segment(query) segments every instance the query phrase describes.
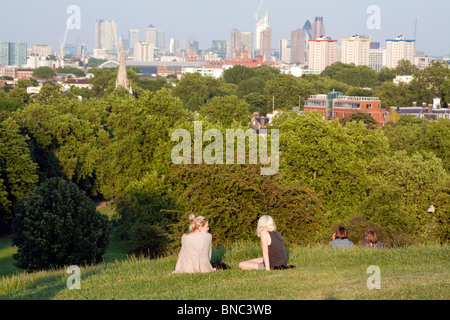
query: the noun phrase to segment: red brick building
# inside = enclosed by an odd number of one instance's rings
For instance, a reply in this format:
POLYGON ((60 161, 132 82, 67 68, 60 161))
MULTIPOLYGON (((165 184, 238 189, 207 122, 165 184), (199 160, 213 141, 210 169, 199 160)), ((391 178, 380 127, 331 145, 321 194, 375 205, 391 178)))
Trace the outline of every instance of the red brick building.
POLYGON ((341 119, 354 113, 367 113, 373 117, 378 122, 379 127, 384 124, 386 116, 386 109, 381 108, 381 100, 376 97, 343 96, 341 93, 334 92, 327 95, 312 95, 305 103, 303 109, 305 112, 316 111, 322 114, 327 120, 336 119, 341 119))

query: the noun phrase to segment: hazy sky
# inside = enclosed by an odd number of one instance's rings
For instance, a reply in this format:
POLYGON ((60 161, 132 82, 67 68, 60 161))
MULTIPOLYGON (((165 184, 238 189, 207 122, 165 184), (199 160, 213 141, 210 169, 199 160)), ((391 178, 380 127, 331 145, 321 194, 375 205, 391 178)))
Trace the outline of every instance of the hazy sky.
MULTIPOLYGON (((166 47, 170 38, 196 38, 202 50, 211 47, 212 40, 230 40, 231 29, 236 28, 242 31, 255 31, 255 13, 260 5, 261 0, 130 0, 0 0, 0 41, 18 41, 27 42, 29 47, 38 44, 49 44, 55 50, 64 36, 66 21, 70 15, 65 12, 70 5, 77 5, 80 9, 80 29, 69 31, 66 43, 86 43, 92 51, 94 43, 94 24, 96 19, 115 20, 118 26, 118 36, 128 36, 129 28, 138 28, 140 32, 140 40, 144 40, 146 27, 150 24, 165 31, 166 47)), ((272 48, 279 48, 279 39, 290 38, 291 31, 302 27, 307 19, 313 22, 316 16, 323 16, 327 36, 337 40, 349 37, 353 34, 369 35, 373 41, 378 41, 385 47, 385 40, 401 34, 413 40, 416 19, 417 19, 416 48, 430 55, 442 55, 450 53, 450 0, 277 0, 263 0, 259 14, 260 18, 265 12, 269 12, 269 23, 272 30, 272 48), (366 11, 371 4, 380 8, 380 22, 379 29, 368 29, 367 22, 373 14, 366 11)))

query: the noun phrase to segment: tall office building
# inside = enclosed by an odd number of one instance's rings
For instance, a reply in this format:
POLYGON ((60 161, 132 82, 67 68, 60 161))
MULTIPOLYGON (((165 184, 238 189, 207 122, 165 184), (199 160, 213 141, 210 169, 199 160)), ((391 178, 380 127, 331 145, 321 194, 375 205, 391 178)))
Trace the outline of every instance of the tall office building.
POLYGON ((157 36, 156 43, 156 47, 160 49, 161 50, 165 50, 166 46, 165 45, 165 32, 162 30, 157 30, 157 36))
POLYGON ((22 66, 27 64, 27 44, 20 42, 0 42, 0 65, 5 66, 22 66))
POLYGON ((230 51, 230 55, 232 59, 233 58, 236 56, 240 56, 241 54, 241 32, 237 29, 236 28, 231 31, 230 51))
POLYGON ((353 35, 353 36, 347 39, 341 39, 342 44, 341 53, 341 62, 346 64, 350 64, 352 63, 356 65, 356 66, 363 65, 369 66, 369 60, 370 40, 369 38, 361 37, 357 35, 353 35))
POLYGON ((382 67, 386 65, 386 49, 380 48, 376 48, 378 49, 369 49, 369 66, 373 69, 379 73, 382 68, 382 67))
POLYGON ((169 51, 172 55, 173 54, 178 51, 179 51, 180 48, 179 44, 179 40, 174 38, 171 38, 169 44, 169 51))
POLYGON ((145 35, 145 42, 146 42, 153 44, 156 48, 157 40, 157 31, 155 27, 151 24, 147 27, 145 35))
POLYGON ((241 41, 241 51, 246 50, 248 51, 250 58, 253 58, 254 56, 254 32, 242 32, 240 33, 241 41))
POLYGON ((154 45, 155 44, 144 41, 145 42, 139 42, 135 43, 134 48, 134 61, 144 62, 149 61, 154 61, 154 45))
POLYGON ((323 38, 309 40, 309 53, 308 58, 309 70, 315 70, 321 72, 328 66, 336 62, 337 62, 337 40, 333 40, 322 37, 323 38))
POLYGON ((272 34, 272 30, 269 28, 264 29, 260 34, 260 55, 262 55, 263 61, 270 61, 271 59, 271 50, 272 34))
POLYGON ((394 39, 386 39, 386 66, 390 68, 396 68, 399 60, 407 60, 414 64, 415 48, 415 40, 407 40, 404 36, 399 36, 394 39))
POLYGON ((305 33, 303 29, 299 28, 291 32, 291 63, 300 63, 304 64, 305 62, 305 33))
POLYGON ((213 40, 212 43, 212 52, 217 54, 221 59, 225 59, 227 55, 227 41, 225 40, 213 40))
POLYGON ((139 42, 139 30, 137 29, 130 29, 129 32, 129 47, 130 49, 134 49, 134 47, 135 43, 139 42))
POLYGON ((312 26, 312 38, 313 40, 317 39, 322 36, 325 36, 325 31, 326 31, 325 27, 323 23, 323 17, 315 17, 315 19, 312 26))
POLYGON ((33 47, 33 54, 38 55, 36 56, 46 57, 52 54, 51 47, 48 45, 44 45, 38 44, 33 47))
POLYGON ((281 62, 286 63, 290 63, 291 61, 291 40, 287 39, 281 39, 280 42, 280 58, 281 62))
POLYGON ((262 18, 262 19, 256 21, 256 34, 255 32, 256 40, 255 50, 260 54, 262 53, 261 47, 262 39, 261 41, 263 31, 269 28, 269 13, 267 12, 262 18))
POLYGON ((103 19, 98 19, 95 23, 95 49, 118 50, 117 35, 117 24, 115 21, 111 20, 104 21, 103 19))

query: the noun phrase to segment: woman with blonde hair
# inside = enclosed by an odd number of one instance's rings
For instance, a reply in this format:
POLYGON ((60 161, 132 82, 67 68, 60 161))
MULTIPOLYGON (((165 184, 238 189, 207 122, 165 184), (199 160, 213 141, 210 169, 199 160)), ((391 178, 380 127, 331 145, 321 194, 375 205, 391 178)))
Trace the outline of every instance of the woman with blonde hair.
POLYGON ((212 237, 210 233, 208 233, 209 227, 208 219, 202 216, 195 216, 192 212, 189 216, 190 223, 189 228, 191 232, 183 235, 181 239, 181 247, 173 273, 194 273, 198 272, 205 273, 215 271, 210 262, 212 251, 212 237))
POLYGON ((239 263, 239 268, 242 270, 268 270, 286 267, 287 261, 283 237, 281 235, 276 229, 275 223, 272 217, 268 215, 264 215, 259 219, 256 231, 261 240, 263 256, 239 263))

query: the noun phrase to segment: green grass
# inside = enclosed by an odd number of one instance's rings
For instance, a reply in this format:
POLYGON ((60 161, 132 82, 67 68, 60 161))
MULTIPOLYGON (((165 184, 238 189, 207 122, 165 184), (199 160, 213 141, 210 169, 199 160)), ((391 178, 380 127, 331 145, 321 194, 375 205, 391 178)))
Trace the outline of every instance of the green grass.
POLYGON ((241 242, 225 250, 215 250, 215 256, 221 256, 224 262, 231 266, 232 270, 222 270, 206 274, 171 274, 176 261, 176 255, 154 260, 131 257, 123 260, 120 254, 121 244, 117 243, 109 258, 101 265, 81 267, 81 290, 70 290, 65 286, 69 276, 64 269, 38 272, 30 274, 23 273, 4 276, 0 278, 0 299, 65 299, 69 300, 96 299, 166 299, 170 300, 201 299, 241 300, 246 299, 281 299, 285 300, 302 299, 320 300, 325 299, 393 299, 407 300, 414 299, 446 300, 450 298, 449 263, 450 246, 423 246, 378 250, 355 248, 347 250, 337 250, 324 246, 288 248, 289 264, 295 265, 296 269, 267 271, 241 271, 237 266, 240 261, 260 255, 260 248, 257 243, 241 242), (366 269, 371 265, 378 265, 381 271, 381 289, 368 290, 367 285, 368 274, 366 269))

